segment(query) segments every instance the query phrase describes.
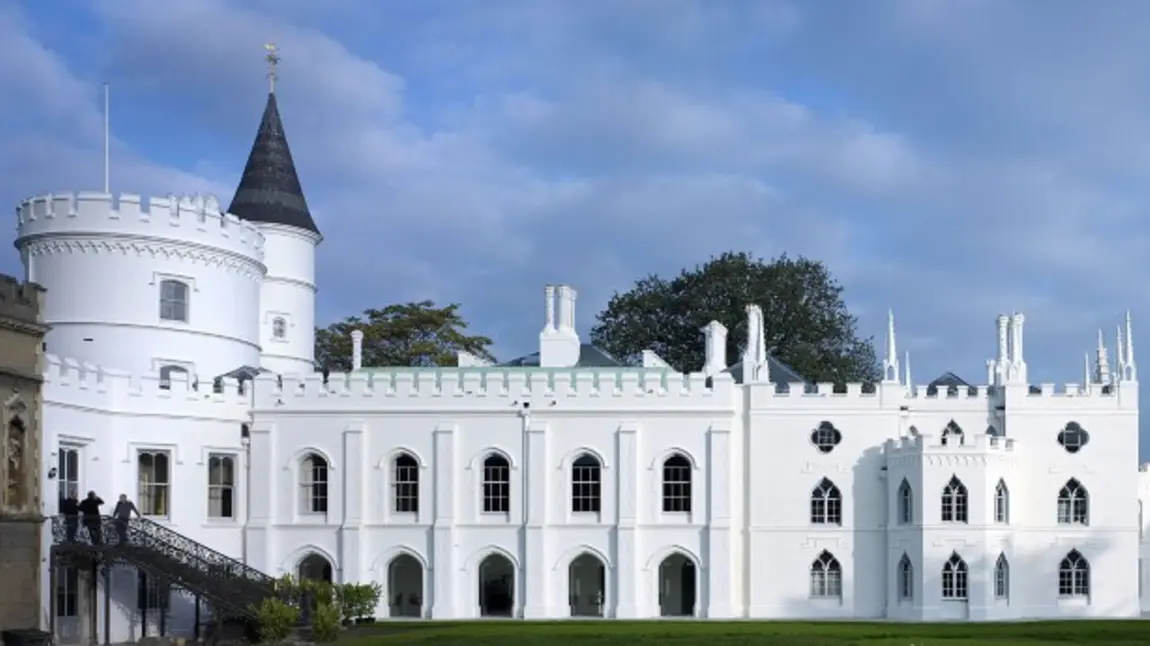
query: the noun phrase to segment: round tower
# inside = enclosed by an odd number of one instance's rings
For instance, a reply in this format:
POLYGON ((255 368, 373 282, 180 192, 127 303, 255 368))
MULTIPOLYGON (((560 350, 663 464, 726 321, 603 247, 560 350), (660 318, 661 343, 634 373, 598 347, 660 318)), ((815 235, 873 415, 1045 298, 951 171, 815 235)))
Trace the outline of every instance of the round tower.
POLYGON ((215 197, 152 197, 85 192, 34 197, 18 205, 18 247, 28 278, 47 288, 43 317, 50 330, 45 341, 48 353, 138 374, 184 370, 202 378, 216 376, 246 365, 258 365, 260 349, 258 324, 260 287, 264 273, 264 237, 254 225, 221 212, 215 197))
POLYGON ((228 211, 257 227, 264 237, 264 262, 267 268, 259 299, 258 327, 261 346, 260 367, 278 373, 310 373, 314 371, 315 282, 315 262, 316 248, 322 237, 309 211, 291 154, 272 85, 257 133, 239 185, 228 211))

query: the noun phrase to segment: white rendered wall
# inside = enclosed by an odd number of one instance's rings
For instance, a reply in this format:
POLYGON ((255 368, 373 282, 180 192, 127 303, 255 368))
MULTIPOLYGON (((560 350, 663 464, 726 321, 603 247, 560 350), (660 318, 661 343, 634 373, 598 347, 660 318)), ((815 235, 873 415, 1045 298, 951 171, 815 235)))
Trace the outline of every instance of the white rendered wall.
MULTIPOLYGON (((466 384, 445 378, 441 390, 403 370, 389 395, 390 375, 382 372, 371 395, 362 395, 366 381, 350 386, 357 396, 324 395, 317 380, 299 384, 285 377, 284 392, 277 392, 274 380, 260 379, 256 385, 257 421, 252 433, 252 455, 275 457, 253 462, 252 520, 248 530, 250 553, 267 559, 252 564, 274 574, 292 572, 309 552, 327 556, 342 581, 373 580, 386 584, 386 567, 397 553, 408 553, 428 566, 424 614, 436 618, 462 618, 478 616, 477 567, 486 554, 502 553, 517 565, 515 613, 522 617, 567 617, 567 568, 572 559, 585 552, 598 556, 607 566, 607 613, 616 617, 653 617, 659 614, 656 579, 660 562, 671 553, 678 552, 698 565, 697 616, 733 616, 730 600, 735 536, 729 521, 729 478, 737 392, 728 377, 717 378, 714 391, 705 388, 703 375, 670 376, 667 395, 646 394, 658 381, 642 384, 637 373, 625 373, 616 396, 563 398, 551 407, 540 372, 529 387, 524 371, 511 371, 506 389, 495 389, 497 370, 490 372, 488 397, 454 397, 447 393, 483 390, 469 382, 480 373, 466 375, 466 384), (570 462, 585 450, 603 463, 603 507, 599 515, 570 513, 570 462), (399 450, 409 451, 422 464, 419 515, 401 518, 389 510, 390 462, 399 450), (318 516, 299 513, 299 460, 314 450, 332 463, 329 514, 318 516), (511 463, 511 513, 504 515, 481 514, 479 491, 483 457, 489 450, 503 453, 511 463), (676 450, 692 461, 692 512, 664 515, 660 496, 663 459, 676 450), (307 412, 336 404, 348 411, 319 424, 307 412), (534 402, 527 418, 513 400, 534 402)), ((600 392, 613 392, 612 373, 601 373, 600 392)), ((557 374, 555 388, 562 392, 571 387, 557 374)))
MULTIPOLYGON (((223 393, 195 392, 177 377, 171 390, 160 390, 156 375, 136 378, 48 356, 45 389, 45 438, 47 450, 82 447, 81 489, 96 489, 109 501, 121 491, 138 498, 134 457, 141 450, 168 451, 173 457, 171 528, 275 576, 293 572, 310 553, 329 559, 337 582, 375 581, 388 588, 388 564, 401 553, 412 556, 423 568, 422 616, 443 619, 477 617, 479 564, 488 554, 504 554, 515 566, 515 616, 530 618, 567 618, 568 566, 579 554, 592 554, 606 566, 605 612, 609 618, 659 617, 659 565, 669 554, 681 554, 698 567, 695 614, 702 618, 886 618, 916 621, 1138 616, 1140 608, 1137 560, 1148 544, 1139 541, 1138 501, 1150 481, 1137 467, 1137 383, 1124 381, 1111 394, 1095 388, 1028 394, 1024 385, 949 397, 887 383, 867 395, 856 384, 837 394, 826 384, 809 394, 797 387, 779 394, 771 384, 735 385, 723 374, 708 389, 703 374, 685 376, 656 370, 380 370, 333 376, 325 386, 321 375, 258 378, 248 396, 227 383, 223 393), (237 469, 236 520, 211 522, 207 515, 207 455, 227 452, 245 464, 238 426, 251 418, 250 473, 237 469), (570 512, 571 461, 585 451, 602 463, 602 510, 595 515, 570 512), (675 451, 692 463, 692 511, 680 514, 661 511, 661 461, 675 451), (481 513, 482 458, 492 450, 507 456, 511 466, 511 513, 481 513), (300 461, 312 451, 329 460, 328 513, 301 514, 300 461), (420 464, 419 513, 394 513, 391 460, 404 450, 420 464), (1065 600, 1057 594, 1059 561, 1074 548, 1091 562, 1091 597, 1065 600), (1056 524, 1057 490, 1073 476, 1090 492, 1090 523, 1084 527, 1056 524), (810 492, 823 476, 839 486, 844 503, 841 527, 810 524, 810 492), (835 599, 810 598, 810 563, 826 549, 843 567, 843 595, 835 599), (969 492, 969 522, 944 523, 939 515, 941 489, 955 475, 969 492), (970 567, 966 601, 943 600, 941 566, 956 551, 970 567), (904 477, 915 487, 915 516, 909 526, 892 523, 898 486, 904 477), (915 563, 915 597, 905 602, 896 595, 895 566, 905 552, 915 563), (1062 450, 1055 437, 1072 420, 1091 433, 1088 445, 1075 455, 1062 450), (830 453, 820 453, 810 444, 810 432, 824 420, 834 424, 843 439, 830 453), (993 563, 1001 552, 1011 560, 1011 587, 1006 600, 993 595, 993 563), (1011 486, 1009 522, 993 519, 993 489, 1000 477, 1011 486), (939 445, 941 430, 952 420, 963 429, 964 441, 939 445), (1006 437, 987 437, 989 426, 1006 437)), ((114 605, 112 631, 116 641, 138 636, 140 619, 130 603, 114 605)), ((173 599, 168 628, 178 635, 192 632, 189 601, 173 599)), ((112 594, 134 601, 134 573, 118 570, 112 594)))
MULTIPOLYGON (((105 513, 110 513, 120 492, 139 502, 137 457, 140 451, 165 452, 170 458, 170 513, 165 517, 151 517, 177 532, 232 557, 244 558, 242 525, 246 512, 245 497, 246 452, 241 440, 241 424, 249 420, 250 401, 230 379, 222 393, 213 393, 209 382, 197 393, 181 375, 173 375, 171 389, 160 389, 158 374, 130 377, 123 373, 91 367, 84 369, 75 362, 48 355, 43 394, 43 420, 46 466, 55 467, 62 448, 79 452, 78 488, 81 496, 94 489, 106 502, 105 513), (234 511, 232 519, 209 519, 207 461, 210 454, 232 456, 236 463, 234 511)), ((113 572, 112 641, 118 643, 139 638, 141 617, 136 609, 137 580, 135 570, 120 567, 113 572)), ((191 596, 172 594, 167 626, 173 635, 191 635, 194 629, 194 606, 191 596)), ((56 514, 60 473, 51 480, 46 471, 43 484, 45 514, 56 514)), ((45 562, 43 591, 45 608, 49 608, 50 580, 45 562)), ((103 592, 101 587, 98 615, 100 641, 104 637, 103 592)), ((158 635, 159 615, 150 613, 148 634, 158 635)), ((50 537, 50 524, 45 524, 46 537, 50 537)))
POLYGON ((245 365, 259 364, 259 303, 262 275, 262 237, 252 225, 221 213, 202 198, 142 198, 125 194, 116 201, 110 195, 94 193, 39 196, 20 205, 18 246, 29 278, 48 288, 43 320, 52 328, 46 339, 49 353, 143 374, 168 364, 182 365, 200 376, 212 377, 245 365), (160 281, 169 278, 189 284, 188 322, 160 320, 160 281))
POLYGON ((259 332, 263 351, 259 365, 276 373, 311 373, 314 369, 314 337, 316 292, 315 279, 315 251, 321 237, 312 232, 282 225, 260 223, 256 225, 264 235, 264 260, 268 270, 260 292, 259 332), (284 319, 285 335, 278 339, 274 332, 276 318, 284 319))

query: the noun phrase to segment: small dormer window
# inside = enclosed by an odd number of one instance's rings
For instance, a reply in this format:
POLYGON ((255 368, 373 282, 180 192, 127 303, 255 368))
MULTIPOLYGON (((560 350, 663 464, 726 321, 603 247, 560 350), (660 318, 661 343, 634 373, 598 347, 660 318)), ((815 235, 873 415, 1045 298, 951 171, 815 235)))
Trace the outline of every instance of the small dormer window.
POLYGON ((272 322, 272 328, 273 338, 283 340, 286 336, 286 320, 281 317, 275 317, 272 322))

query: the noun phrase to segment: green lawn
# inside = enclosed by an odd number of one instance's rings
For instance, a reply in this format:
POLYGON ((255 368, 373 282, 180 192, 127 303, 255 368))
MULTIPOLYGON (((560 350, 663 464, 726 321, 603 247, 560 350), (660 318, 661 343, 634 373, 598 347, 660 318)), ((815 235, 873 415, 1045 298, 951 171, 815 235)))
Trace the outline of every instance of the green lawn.
POLYGON ((941 644, 945 646, 1003 646, 1007 645, 1064 646, 1075 644, 1121 645, 1150 644, 1150 621, 1092 621, 986 624, 959 623, 945 624, 746 622, 627 622, 617 621, 533 622, 492 621, 459 623, 387 623, 358 627, 349 633, 342 643, 354 646, 389 646, 393 644, 490 645, 546 644, 550 646, 587 645, 603 646, 648 644, 685 645, 832 646, 858 645, 875 646, 925 644, 941 644))

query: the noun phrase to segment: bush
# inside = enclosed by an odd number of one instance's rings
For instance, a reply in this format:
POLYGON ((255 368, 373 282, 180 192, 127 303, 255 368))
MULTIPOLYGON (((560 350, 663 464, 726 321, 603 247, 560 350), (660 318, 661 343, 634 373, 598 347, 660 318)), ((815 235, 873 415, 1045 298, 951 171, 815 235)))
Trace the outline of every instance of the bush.
POLYGON ((261 642, 268 643, 283 641, 289 634, 295 626, 299 618, 299 609, 278 598, 270 597, 264 599, 256 610, 256 614, 258 625, 258 634, 261 642))
POLYGON ((382 587, 376 582, 365 584, 358 584, 350 583, 339 586, 337 596, 339 603, 342 618, 346 623, 356 619, 373 618, 382 593, 382 587))
POLYGON ((328 642, 335 641, 338 637, 341 629, 340 622, 341 614, 339 608, 331 602, 326 602, 318 605, 312 618, 312 631, 314 642, 328 642))

